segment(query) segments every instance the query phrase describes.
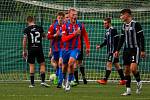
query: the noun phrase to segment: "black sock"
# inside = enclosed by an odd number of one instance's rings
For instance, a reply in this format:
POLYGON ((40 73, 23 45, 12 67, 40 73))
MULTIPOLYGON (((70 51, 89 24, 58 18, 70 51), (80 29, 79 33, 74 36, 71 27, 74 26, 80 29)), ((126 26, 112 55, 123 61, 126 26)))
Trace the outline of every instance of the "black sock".
POLYGON ((111 72, 111 70, 106 70, 106 73, 104 79, 105 80, 107 81, 109 76, 111 72))
POLYGON ((45 82, 45 73, 41 73, 41 81, 44 82, 45 82))
POLYGON ((80 66, 80 71, 82 75, 83 80, 85 77, 85 68, 82 66, 80 66))
POLYGON ((124 74, 122 69, 119 69, 118 72, 122 81, 123 80, 125 79, 124 74))
POLYGON ((34 85, 34 73, 30 73, 30 77, 31 85, 34 85))
POLYGON ((77 83, 78 81, 79 83, 78 79, 78 69, 76 67, 74 73, 74 77, 77 83))
POLYGON ((127 79, 126 83, 126 87, 129 87, 130 89, 131 80, 131 76, 129 75, 127 76, 125 76, 126 81, 127 79))
POLYGON ((139 72, 138 71, 135 75, 134 73, 134 76, 137 82, 140 82, 141 81, 139 72))

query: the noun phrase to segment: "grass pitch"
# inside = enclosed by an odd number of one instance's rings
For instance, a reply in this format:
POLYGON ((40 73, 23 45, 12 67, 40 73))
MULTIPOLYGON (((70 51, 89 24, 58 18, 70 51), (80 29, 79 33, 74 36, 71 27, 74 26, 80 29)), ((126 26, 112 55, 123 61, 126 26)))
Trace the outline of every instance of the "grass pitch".
POLYGON ((138 95, 135 93, 136 87, 136 83, 132 84, 132 94, 129 96, 121 96, 120 94, 124 92, 125 88, 125 86, 120 86, 116 84, 118 83, 109 83, 106 85, 100 85, 96 83, 89 83, 86 85, 81 84, 75 87, 72 87, 70 92, 66 92, 62 89, 57 89, 56 86, 52 85, 49 88, 41 87, 39 82, 36 82, 35 87, 36 88, 28 88, 29 83, 28 82, 10 83, 6 82, 4 83, 0 83, 0 100, 150 100, 150 83, 144 83, 143 85, 142 94, 138 95))

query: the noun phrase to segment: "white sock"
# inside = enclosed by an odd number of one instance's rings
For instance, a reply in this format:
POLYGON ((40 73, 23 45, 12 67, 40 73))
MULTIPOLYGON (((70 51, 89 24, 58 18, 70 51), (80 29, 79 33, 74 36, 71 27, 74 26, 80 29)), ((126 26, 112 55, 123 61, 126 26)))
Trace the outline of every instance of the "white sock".
POLYGON ((131 88, 127 88, 127 92, 131 92, 131 88))

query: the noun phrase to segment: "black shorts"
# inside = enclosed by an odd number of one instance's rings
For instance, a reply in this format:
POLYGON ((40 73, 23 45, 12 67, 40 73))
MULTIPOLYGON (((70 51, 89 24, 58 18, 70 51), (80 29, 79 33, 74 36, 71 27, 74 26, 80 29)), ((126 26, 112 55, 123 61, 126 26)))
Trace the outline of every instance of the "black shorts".
POLYGON ((83 60, 83 51, 82 49, 77 58, 77 60, 83 60))
POLYGON ((42 49, 36 48, 30 48, 32 49, 28 50, 28 61, 27 59, 28 63, 33 64, 35 63, 35 59, 36 57, 37 61, 39 64, 45 62, 43 51, 42 49))
POLYGON ((119 62, 119 58, 114 57, 113 53, 109 53, 108 56, 107 61, 109 62, 118 63, 119 62))
POLYGON ((128 49, 124 49, 123 54, 123 64, 126 65, 130 65, 132 63, 137 63, 138 65, 140 57, 140 55, 139 57, 140 52, 139 48, 132 48, 128 49))

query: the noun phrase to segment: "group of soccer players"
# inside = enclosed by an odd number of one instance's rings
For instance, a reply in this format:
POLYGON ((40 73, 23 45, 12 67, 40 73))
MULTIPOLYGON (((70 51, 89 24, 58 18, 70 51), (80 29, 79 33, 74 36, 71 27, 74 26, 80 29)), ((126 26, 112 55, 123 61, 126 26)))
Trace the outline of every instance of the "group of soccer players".
POLYGON ((117 30, 112 27, 111 23, 111 19, 109 18, 104 19, 104 26, 106 29, 106 31, 104 41, 101 45, 97 45, 96 47, 97 49, 101 48, 106 45, 107 45, 107 50, 108 56, 106 68, 106 73, 104 79, 96 81, 100 84, 106 84, 107 82, 107 80, 111 72, 112 67, 112 63, 114 64, 119 74, 121 79, 119 82, 120 85, 122 85, 126 84, 126 90, 122 95, 124 96, 131 95, 131 78, 130 74, 132 73, 134 76, 137 82, 137 88, 136 93, 139 94, 141 93, 142 85, 141 79, 140 78, 140 74, 138 70, 138 66, 140 58, 140 55, 143 59, 145 57, 144 40, 144 36, 143 31, 140 24, 133 19, 132 13, 130 9, 123 9, 120 13, 120 18, 124 23, 122 28, 122 32, 120 38, 118 37, 117 30), (118 56, 119 58, 119 52, 123 44, 124 44, 123 53, 123 64, 125 67, 125 77, 123 71, 118 63, 119 61, 118 56))
MULTIPOLYGON (((44 86, 49 87, 49 85, 45 83, 45 63, 44 56, 42 48, 42 37, 50 40, 50 51, 49 55, 52 55, 51 63, 54 68, 56 73, 56 77, 58 78, 57 88, 63 87, 66 92, 70 90, 71 81, 75 79, 77 84, 79 84, 78 77, 78 73, 77 66, 81 66, 80 69, 83 79, 84 84, 87 84, 87 81, 85 77, 84 68, 82 64, 83 56, 83 38, 85 43, 87 56, 89 55, 90 49, 90 45, 88 37, 88 33, 87 33, 83 23, 80 23, 77 19, 77 11, 74 9, 69 9, 68 13, 59 12, 57 15, 57 19, 50 26, 48 30, 47 36, 43 34, 44 32, 42 27, 37 26, 34 22, 34 18, 30 16, 27 19, 28 27, 24 29, 23 48, 23 57, 26 58, 27 56, 26 43, 28 39, 28 61, 30 68, 30 75, 31 85, 28 87, 34 87, 34 68, 35 58, 37 58, 37 61, 40 65, 41 81, 42 79, 41 85, 44 86)), ((144 38, 143 31, 140 24, 133 19, 130 9, 122 9, 120 17, 124 23, 122 29, 122 33, 120 39, 116 29, 111 25, 111 19, 109 18, 104 19, 104 27, 106 30, 104 41, 101 45, 96 46, 97 49, 101 48, 106 45, 107 45, 108 60, 107 61, 105 77, 101 80, 96 80, 100 84, 106 84, 112 68, 112 64, 114 64, 119 74, 121 79, 119 82, 120 85, 126 85, 127 91, 121 95, 127 96, 131 94, 131 90, 130 86, 131 82, 131 78, 130 73, 132 72, 137 82, 137 88, 136 92, 138 95, 141 91, 142 85, 139 72, 137 67, 139 62, 140 56, 145 58, 144 43, 144 38), (123 63, 125 67, 125 75, 119 64, 119 52, 123 44, 124 42, 123 57, 123 63)))
MULTIPOLYGON (((87 32, 86 31, 83 23, 80 23, 77 19, 77 11, 74 9, 70 9, 68 12, 68 20, 66 15, 62 12, 57 13, 57 18, 48 30, 47 39, 51 40, 50 49, 50 54, 52 54, 51 62, 54 68, 56 73, 56 77, 58 77, 58 83, 57 88, 61 88, 61 85, 66 91, 70 90, 70 86, 71 82, 74 78, 75 76, 76 84, 79 84, 78 77, 78 71, 76 70, 74 74, 74 69, 76 69, 78 65, 82 66, 83 46, 82 38, 83 38, 85 42, 86 46, 86 52, 88 56, 89 54, 90 46, 87 32)), ((42 33, 44 32, 42 28, 36 25, 35 25, 33 17, 29 16, 27 19, 28 27, 24 29, 23 49, 23 57, 25 58, 27 54, 26 47, 26 41, 28 38, 28 61, 30 68, 30 73, 31 85, 28 87, 34 87, 34 67, 35 59, 36 57, 39 64, 40 62, 41 68, 41 77, 42 81, 41 85, 48 87, 49 85, 45 83, 45 68, 44 57, 42 47, 42 37, 46 36, 42 33)), ((81 71, 83 78, 84 84, 87 84, 86 77, 85 79, 84 67, 81 67, 81 71)))

